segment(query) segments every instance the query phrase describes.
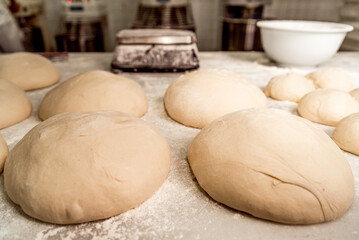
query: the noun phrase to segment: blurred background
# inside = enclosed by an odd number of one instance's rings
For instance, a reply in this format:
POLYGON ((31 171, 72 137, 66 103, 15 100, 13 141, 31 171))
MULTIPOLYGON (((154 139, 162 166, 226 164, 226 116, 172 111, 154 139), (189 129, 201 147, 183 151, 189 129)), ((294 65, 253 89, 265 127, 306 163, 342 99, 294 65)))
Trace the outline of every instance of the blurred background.
POLYGON ((341 50, 359 50, 359 0, 218 0, 0 0, 0 39, 1 43, 0 51, 9 52, 18 50, 22 46, 17 46, 17 37, 25 50, 39 52, 67 51, 71 52, 82 51, 98 52, 107 51, 112 52, 116 46, 116 34, 121 30, 131 28, 167 28, 184 29, 195 31, 198 40, 197 44, 200 51, 219 51, 223 50, 236 51, 262 51, 258 30, 254 24, 261 19, 314 20, 346 23, 354 26, 354 31, 347 35, 341 50), (20 30, 18 35, 14 29, 15 23, 20 30))

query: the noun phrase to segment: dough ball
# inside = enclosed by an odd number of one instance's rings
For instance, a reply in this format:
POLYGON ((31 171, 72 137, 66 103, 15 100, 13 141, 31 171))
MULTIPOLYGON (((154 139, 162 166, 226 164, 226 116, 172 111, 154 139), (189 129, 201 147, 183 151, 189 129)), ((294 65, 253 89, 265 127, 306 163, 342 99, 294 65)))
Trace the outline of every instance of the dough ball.
POLYGON ((332 126, 336 126, 339 121, 345 117, 349 115, 354 113, 359 112, 359 104, 349 93, 337 90, 331 89, 319 89, 305 95, 298 103, 298 113, 303 117, 314 122, 326 125, 332 126))
POLYGON ((353 84, 348 75, 342 70, 338 68, 324 68, 319 70, 318 70, 308 74, 306 77, 312 79, 317 88, 328 88, 340 90, 345 91, 349 91, 353 89, 353 84))
POLYGON ((31 114, 32 108, 31 102, 24 91, 19 87, 11 82, 6 80, 0 79, 0 129, 8 127, 20 122, 27 118, 31 114))
POLYGON ((297 102, 306 94, 316 89, 315 88, 313 81, 297 73, 287 73, 287 74, 276 76, 271 79, 268 84, 264 90, 264 94, 277 100, 285 101, 284 100, 290 101, 297 102))
POLYGON ((189 147, 188 158, 191 167, 201 187, 215 200, 235 209, 246 212, 254 216, 265 219, 288 224, 309 224, 329 221, 337 218, 344 214, 350 206, 354 197, 354 178, 349 164, 341 151, 325 132, 306 120, 279 110, 269 109, 250 109, 229 114, 213 122, 203 129, 195 138, 189 147))
POLYGON ((20 205, 24 212, 33 217, 43 221, 60 224, 68 224, 84 222, 107 218, 135 208, 152 196, 163 183, 168 175, 170 163, 170 150, 166 139, 153 127, 144 121, 131 115, 113 111, 104 111, 102 112, 86 112, 66 113, 54 116, 34 127, 13 149, 6 160, 4 174, 5 189, 11 200, 20 205))
POLYGON ((40 55, 31 53, 19 52, 20 53, 15 53, 4 55, 0 57, 0 78, 5 79, 11 81, 25 90, 29 90, 47 87, 59 81, 60 75, 58 70, 49 60, 44 57, 40 55))
POLYGON ((228 113, 243 109, 254 108, 267 107, 267 99, 261 90, 253 84, 239 75, 231 72, 215 70, 204 70, 202 71, 197 71, 186 74, 176 80, 170 85, 165 94, 164 101, 165 107, 170 117, 182 124, 193 127, 202 128, 215 119, 228 113))
POLYGON ((130 79, 104 71, 98 70, 83 73, 75 76, 59 85, 46 94, 40 106, 39 113, 39 117, 43 120, 60 113, 69 112, 94 111, 108 110, 124 112, 139 117, 143 116, 148 111, 148 102, 145 94, 141 88, 137 83, 130 79))
POLYGON ((337 126, 333 135, 333 139, 337 144, 340 148, 346 151, 359 155, 359 113, 355 113, 341 120, 337 126))
POLYGON ((357 89, 352 90, 350 93, 359 103, 359 88, 355 88, 357 89))
POLYGON ((3 170, 3 169, 6 157, 7 157, 8 153, 9 152, 8 147, 6 142, 0 134, 0 174, 3 170))

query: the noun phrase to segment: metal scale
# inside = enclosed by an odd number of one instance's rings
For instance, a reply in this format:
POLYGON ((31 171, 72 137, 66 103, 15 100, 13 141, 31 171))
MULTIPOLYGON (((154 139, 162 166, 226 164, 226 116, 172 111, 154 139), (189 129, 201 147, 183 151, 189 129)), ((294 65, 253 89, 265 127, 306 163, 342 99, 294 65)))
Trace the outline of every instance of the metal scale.
POLYGON ((122 70, 123 71, 184 71, 199 68, 199 62, 196 36, 194 32, 195 28, 190 3, 188 0, 141 0, 138 10, 137 16, 132 29, 121 30, 117 35, 117 45, 114 58, 112 62, 112 67, 114 71, 122 70))

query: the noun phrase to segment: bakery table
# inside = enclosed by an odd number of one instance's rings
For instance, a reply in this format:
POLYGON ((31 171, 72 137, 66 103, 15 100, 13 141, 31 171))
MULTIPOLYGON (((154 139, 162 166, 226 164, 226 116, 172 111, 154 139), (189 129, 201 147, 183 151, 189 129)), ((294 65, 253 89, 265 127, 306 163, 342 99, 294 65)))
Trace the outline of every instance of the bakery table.
MULTIPOLYGON (((154 125, 167 139, 171 148, 172 159, 170 172, 168 178, 159 190, 148 200, 138 207, 122 214, 108 219, 88 223, 72 225, 56 225, 42 222, 32 218, 23 213, 20 207, 16 205, 7 197, 4 187, 4 174, 0 174, 0 239, 342 239, 359 239, 359 156, 344 152, 354 173, 355 183, 355 196, 352 206, 343 216, 336 220, 326 223, 310 225, 285 225, 259 219, 238 211, 229 208, 211 199, 199 186, 193 174, 187 161, 187 149, 199 130, 181 125, 167 116, 163 103, 163 96, 170 83, 183 73, 120 73, 138 82, 144 90, 149 100, 149 109, 143 119, 154 125)), ((200 52, 201 69, 220 69, 232 71, 240 74, 263 89, 271 77, 291 71, 296 71, 304 74, 316 68, 279 68, 262 53, 256 52, 200 52)), ((55 62, 61 73, 61 82, 81 72, 98 69, 109 70, 112 57, 112 53, 71 53, 66 60, 55 62)), ((55 86, 27 92, 33 106, 33 111, 31 116, 19 124, 0 130, 8 144, 10 149, 32 128, 39 123, 38 112, 40 103, 45 94, 55 86)), ((320 66, 332 66, 344 69, 354 82, 355 87, 359 87, 359 52, 339 52, 331 60, 320 66)), ((296 103, 269 99, 269 107, 281 109, 296 115, 296 103)), ((335 128, 327 126, 316 124, 331 136, 335 128)))

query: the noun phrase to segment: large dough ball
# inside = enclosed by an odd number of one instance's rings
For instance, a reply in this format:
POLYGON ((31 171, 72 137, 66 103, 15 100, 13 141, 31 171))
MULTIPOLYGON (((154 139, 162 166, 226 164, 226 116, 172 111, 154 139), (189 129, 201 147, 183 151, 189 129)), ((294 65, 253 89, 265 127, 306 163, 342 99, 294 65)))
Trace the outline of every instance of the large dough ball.
POLYGON ((59 81, 60 74, 56 67, 47 59, 37 54, 21 52, 0 56, 0 78, 5 79, 11 81, 25 90, 37 89, 49 86, 59 81))
POLYGON ((340 148, 346 151, 359 155, 359 113, 355 113, 341 120, 338 124, 333 135, 333 139, 337 144, 340 148))
POLYGON ((20 205, 24 212, 33 217, 48 222, 62 224, 67 224, 84 222, 107 218, 124 212, 138 206, 152 196, 165 180, 169 172, 170 160, 170 150, 167 142, 160 132, 146 122, 131 115, 113 111, 106 111, 102 112, 88 112, 68 113, 57 115, 39 124, 28 133, 24 137, 13 149, 6 160, 4 174, 5 188, 11 200, 20 205))
POLYGON ((357 89, 352 90, 350 93, 359 103, 359 88, 355 88, 357 89))
POLYGON ((202 128, 215 119, 228 113, 243 109, 267 107, 267 99, 261 90, 253 84, 239 75, 231 72, 215 70, 204 70, 202 71, 197 71, 186 74, 173 82, 166 91, 164 99, 165 107, 170 117, 182 124, 193 127, 202 128))
POLYGON ((6 157, 7 157, 8 153, 9 152, 8 147, 6 142, 0 134, 0 174, 3 170, 3 169, 6 157))
POLYGON ((252 109, 229 114, 211 123, 198 134, 190 146, 188 153, 188 159, 191 167, 201 187, 214 199, 228 206, 261 218, 288 224, 309 224, 333 220, 344 214, 350 206, 354 197, 354 178, 349 164, 341 151, 325 132, 306 120, 279 110, 269 109, 252 109))
POLYGON ((137 83, 130 79, 104 71, 98 70, 83 73, 75 76, 59 85, 46 94, 40 106, 39 117, 43 120, 60 113, 69 112, 92 111, 110 110, 114 111, 118 111, 131 114, 138 117, 144 116, 148 109, 148 102, 145 94, 141 88, 137 83))
POLYGON ((297 102, 306 94, 316 89, 315 88, 313 81, 297 73, 289 73, 277 76, 276 76, 271 79, 268 84, 264 90, 264 93, 268 96, 274 98, 274 99, 283 101, 286 100, 290 101, 297 102))
POLYGON ((354 113, 359 112, 359 104, 349 93, 337 90, 331 89, 319 89, 305 95, 298 103, 298 112, 301 116, 314 122, 326 125, 332 126, 336 126, 340 120, 349 115, 354 113))
POLYGON ((342 70, 338 68, 331 68, 327 67, 329 68, 323 68, 308 74, 306 77, 312 79, 317 88, 327 88, 340 90, 349 92, 348 91, 352 90, 353 86, 353 84, 348 75, 342 70))
POLYGON ((0 79, 0 129, 8 127, 20 122, 27 118, 31 114, 32 108, 31 102, 24 91, 19 87, 11 82, 6 80, 0 79))

